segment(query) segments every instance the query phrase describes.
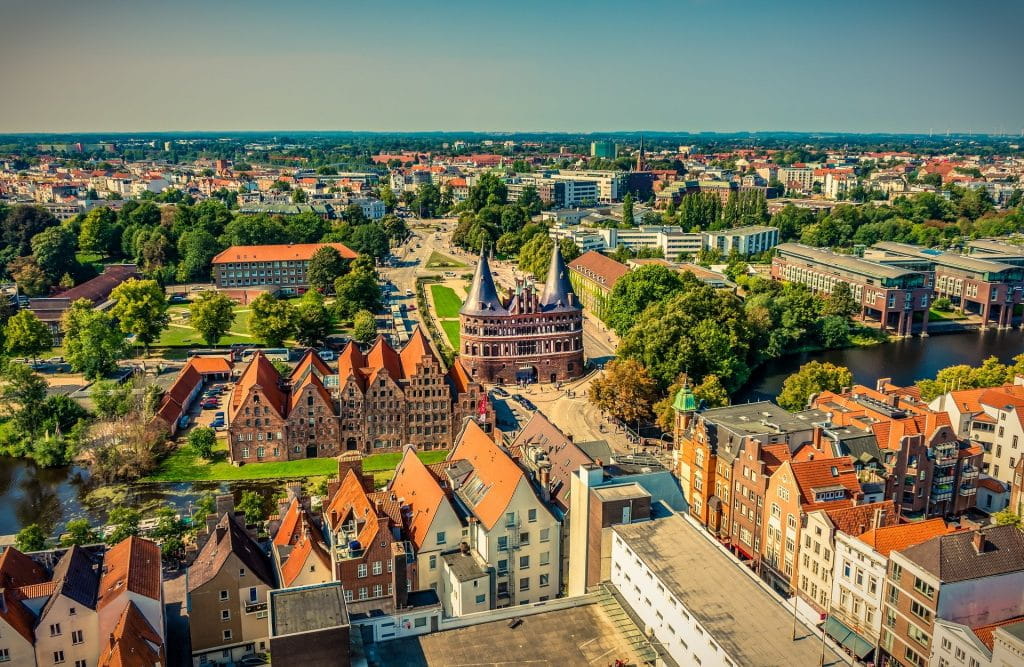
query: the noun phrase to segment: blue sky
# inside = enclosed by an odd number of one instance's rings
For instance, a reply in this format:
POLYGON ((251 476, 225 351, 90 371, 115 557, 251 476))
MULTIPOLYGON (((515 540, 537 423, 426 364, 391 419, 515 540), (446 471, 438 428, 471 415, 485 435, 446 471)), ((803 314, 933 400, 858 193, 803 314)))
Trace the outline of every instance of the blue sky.
POLYGON ((584 2, 464 2, 239 1, 0 0, 0 132, 61 131, 262 130, 394 130, 603 131, 632 129, 686 131, 1019 132, 1024 128, 1024 41, 1024 2, 1011 1, 757 2, 707 0, 584 2))

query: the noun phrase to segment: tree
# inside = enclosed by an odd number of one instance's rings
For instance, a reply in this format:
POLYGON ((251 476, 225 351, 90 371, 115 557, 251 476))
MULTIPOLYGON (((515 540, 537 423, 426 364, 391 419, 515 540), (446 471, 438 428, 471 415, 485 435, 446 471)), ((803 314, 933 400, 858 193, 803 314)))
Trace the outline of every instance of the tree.
POLYGON ((782 390, 777 399, 778 405, 793 412, 805 409, 811 396, 822 391, 831 391, 835 392, 852 385, 853 379, 852 373, 846 367, 813 361, 805 364, 795 373, 791 375, 784 381, 782 390))
POLYGON ((94 310, 92 302, 87 299, 79 299, 63 314, 61 327, 64 332, 64 355, 74 370, 83 373, 87 379, 95 380, 116 369, 116 362, 127 355, 128 349, 124 336, 119 330, 109 312, 94 310))
POLYGON ((827 316, 834 316, 842 318, 849 318, 856 314, 859 310, 859 305, 853 296, 852 291, 848 283, 839 281, 825 300, 823 314, 827 316))
POLYGON ((32 238, 31 243, 32 251, 36 263, 51 281, 55 282, 66 273, 76 273, 79 267, 76 258, 77 241, 75 235, 69 228, 62 226, 54 226, 46 229, 32 238))
POLYGON ((332 331, 332 318, 324 303, 324 297, 319 291, 312 289, 306 292, 298 302, 294 309, 294 318, 296 338, 303 345, 311 347, 323 342, 332 331))
POLYGON ((90 397, 99 415, 107 419, 123 416, 129 413, 134 408, 133 391, 133 385, 129 383, 119 383, 112 380, 96 381, 90 393, 90 397))
POLYGON ((217 241, 213 234, 205 229, 199 228, 184 232, 179 238, 177 248, 180 259, 177 266, 176 277, 179 282, 190 282, 208 279, 212 260, 215 255, 223 249, 223 245, 217 241))
POLYGON ((620 335, 624 335, 633 325, 638 317, 648 305, 662 301, 683 290, 685 285, 694 285, 697 279, 691 274, 681 274, 668 266, 649 264, 627 273, 616 282, 609 297, 604 319, 607 324, 620 335))
POLYGON ((20 292, 26 296, 33 297, 46 295, 52 283, 49 277, 38 265, 33 257, 20 257, 15 259, 8 264, 8 271, 18 286, 20 292))
POLYGON ((244 491, 236 508, 243 513, 246 521, 248 525, 256 524, 265 520, 268 514, 267 502, 262 495, 255 491, 244 491))
POLYGON ((49 327, 44 323, 31 310, 21 310, 8 320, 4 331, 5 347, 8 353, 12 355, 30 357, 34 361, 39 354, 52 348, 53 340, 49 327))
POLYGON ((504 182, 495 174, 491 172, 486 172, 479 178, 474 186, 470 188, 469 194, 466 203, 467 208, 476 213, 488 205, 504 205, 507 200, 507 188, 504 182))
POLYGON ((111 545, 116 544, 129 537, 138 535, 140 531, 139 525, 141 521, 141 515, 139 511, 129 507, 121 506, 116 506, 110 510, 107 520, 107 526, 113 526, 114 530, 106 538, 107 543, 111 545))
POLYGON ((604 374, 593 381, 589 394, 590 402, 603 411, 624 422, 635 422, 651 417, 652 407, 658 393, 657 384, 644 367, 635 360, 614 360, 607 365, 604 374))
POLYGON ((90 252, 105 255, 113 251, 118 237, 117 216, 110 208, 105 206, 92 209, 87 213, 82 221, 79 232, 78 247, 85 252, 90 252))
POLYGON ((250 329, 255 337, 271 347, 280 347, 286 339, 295 334, 295 307, 290 303, 279 299, 265 292, 251 302, 250 329))
POLYGON ((356 226, 352 234, 350 243, 353 249, 362 254, 379 259, 384 257, 389 253, 390 247, 386 232, 379 226, 375 224, 365 224, 356 226))
POLYGON ((98 534, 93 528, 88 519, 82 518, 69 520, 65 527, 65 533, 61 539, 61 547, 69 547, 75 545, 82 546, 96 543, 100 541, 98 534))
POLYGON ((622 208, 622 225, 625 227, 635 227, 634 210, 634 199, 632 193, 627 193, 623 199, 622 208))
POLYGON ((213 454, 216 443, 216 433, 212 428, 200 426, 197 426, 190 432, 188 440, 189 446, 200 456, 205 459, 210 460, 213 458, 213 454))
POLYGON ((216 345, 225 334, 229 331, 235 320, 234 302, 227 296, 221 292, 203 291, 190 306, 190 324, 203 338, 207 345, 216 345))
POLYGON ((300 188, 298 188, 294 190, 293 189, 291 197, 292 202, 298 204, 307 202, 308 196, 305 190, 300 188))
POLYGON ((40 206, 12 206, 5 215, 0 215, 0 262, 5 264, 16 257, 27 255, 32 252, 30 242, 33 237, 49 227, 58 225, 59 221, 51 214, 40 206))
POLYGON ((372 313, 366 310, 360 310, 355 315, 353 319, 353 338, 357 341, 364 344, 369 344, 376 338, 377 332, 376 320, 372 313))
POLYGON ((1022 521, 1021 516, 1015 513, 1008 508, 1004 508, 1004 509, 991 515, 993 520, 996 525, 1007 525, 1020 526, 1022 521))
POLYGON ((26 526, 18 532, 15 538, 15 547, 23 553, 39 551, 46 549, 46 535, 38 524, 33 523, 26 526))
POLYGON ((849 323, 847 319, 834 315, 823 318, 821 326, 821 342, 827 348, 840 348, 848 345, 850 340, 849 331, 849 323))
POLYGON ((0 406, 9 417, 17 435, 33 435, 40 432, 45 415, 44 404, 46 399, 47 385, 43 378, 23 364, 8 364, 3 372, 4 383, 0 390, 0 406))
POLYGON ((349 321, 360 309, 375 312, 381 308, 381 293, 377 275, 374 270, 353 266, 351 272, 335 280, 335 312, 338 319, 349 321))
POLYGON ((129 279, 114 289, 109 297, 116 302, 110 312, 118 320, 121 331, 134 335, 147 351, 150 345, 158 338, 169 322, 168 308, 169 304, 163 289, 155 280, 147 280, 129 279))
POLYGON ((333 292, 334 282, 346 272, 347 263, 336 249, 328 244, 316 251, 310 260, 307 270, 306 276, 311 287, 323 293, 333 292))
POLYGON ((231 220, 225 227, 222 241, 228 245, 262 245, 288 242, 287 233, 283 224, 279 218, 272 218, 264 214, 258 215, 240 215, 231 220))
POLYGON ((702 382, 693 388, 693 392, 698 404, 702 404, 708 408, 722 407, 729 405, 729 396, 727 391, 716 374, 709 374, 704 377, 702 382))
POLYGON ((522 207, 529 216, 534 216, 539 214, 543 208, 543 202, 540 197, 536 188, 534 185, 528 185, 522 189, 519 197, 516 202, 517 206, 522 207))
MULTIPOLYGON (((525 272, 532 273, 536 278, 541 279, 546 275, 551 263, 554 246, 554 241, 545 234, 536 234, 523 245, 519 253, 519 268, 525 272)), ((567 238, 559 241, 559 246, 565 262, 569 262, 579 256, 580 252, 574 241, 567 238)))

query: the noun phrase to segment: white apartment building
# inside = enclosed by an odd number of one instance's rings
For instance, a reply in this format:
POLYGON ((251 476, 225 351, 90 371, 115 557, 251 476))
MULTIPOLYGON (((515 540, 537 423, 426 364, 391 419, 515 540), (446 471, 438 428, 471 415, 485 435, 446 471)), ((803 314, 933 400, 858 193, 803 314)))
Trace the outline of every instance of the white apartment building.
POLYGON ((982 466, 982 472, 1006 484, 1011 484, 1014 470, 1024 453, 1024 378, 1017 377, 1015 383, 997 387, 954 391, 941 395, 929 403, 929 409, 947 412, 958 436, 980 443, 985 450, 982 466))
POLYGON ((844 172, 837 173, 830 170, 825 176, 822 191, 826 198, 831 199, 838 199, 857 186, 858 180, 855 174, 844 172))
POLYGON ((958 667, 962 665, 969 667, 1016 667, 1024 663, 1024 617, 1016 620, 973 629, 965 625, 951 621, 940 619, 935 622, 933 647, 928 662, 929 667, 958 667))
POLYGON ((702 232, 704 248, 708 249, 717 248, 723 255, 727 255, 734 250, 741 254, 754 254, 769 250, 779 244, 779 229, 767 226, 748 226, 725 230, 702 232))
POLYGON ((349 205, 354 204, 359 206, 362 210, 364 216, 370 220, 379 220, 383 218, 386 212, 385 204, 381 200, 373 198, 350 198, 349 205))
POLYGON ((624 194, 625 176, 623 172, 602 170, 579 171, 565 170, 560 170, 551 174, 550 178, 567 182, 572 181, 593 182, 597 184, 597 197, 595 201, 602 203, 610 203, 619 201, 624 194))
MULTIPOLYGON (((614 526, 611 553, 611 581, 640 622, 640 629, 680 665, 819 665, 822 647, 819 641, 793 641, 793 613, 757 577, 681 515, 672 515, 664 519, 614 526)), ((839 664, 843 660, 826 646, 824 664, 839 664)))
POLYGON ((785 185, 787 189, 794 189, 808 192, 812 189, 814 181, 814 169, 809 167, 779 167, 777 174, 778 180, 785 185))

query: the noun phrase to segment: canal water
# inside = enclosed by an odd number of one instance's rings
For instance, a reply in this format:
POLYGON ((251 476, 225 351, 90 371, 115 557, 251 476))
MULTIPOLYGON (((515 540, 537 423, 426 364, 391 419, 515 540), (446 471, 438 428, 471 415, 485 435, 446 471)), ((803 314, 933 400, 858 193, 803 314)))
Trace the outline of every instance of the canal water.
MULTIPOLYGON (((48 532, 56 535, 71 518, 85 517, 97 524, 103 523, 110 507, 123 504, 150 511, 163 504, 171 504, 183 514, 189 514, 191 504, 206 492, 233 492, 237 500, 243 490, 254 490, 271 495, 281 490, 281 482, 271 481, 222 483, 134 484, 100 488, 89 480, 87 471, 78 467, 39 469, 28 460, 0 457, 0 534, 14 534, 27 524, 37 523, 48 532)), ((777 359, 758 369, 744 388, 733 397, 734 403, 775 398, 786 378, 806 362, 814 360, 848 366, 857 382, 873 387, 878 377, 890 377, 895 383, 903 385, 934 375, 939 369, 956 364, 977 365, 993 354, 1005 363, 1024 350, 1024 331, 1013 330, 934 335, 926 339, 914 338, 868 347, 799 354, 777 359)))

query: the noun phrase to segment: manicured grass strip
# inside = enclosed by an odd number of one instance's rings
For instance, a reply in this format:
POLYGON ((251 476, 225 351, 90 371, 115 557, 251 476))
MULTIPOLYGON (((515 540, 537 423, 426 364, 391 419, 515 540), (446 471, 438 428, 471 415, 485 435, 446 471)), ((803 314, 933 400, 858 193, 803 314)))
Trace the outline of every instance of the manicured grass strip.
POLYGON ((460 324, 458 320, 442 320, 441 325, 446 335, 454 350, 460 350, 460 324))
POLYGON ((458 297, 453 289, 439 284, 430 285, 431 292, 434 302, 436 313, 439 318, 454 318, 458 317, 462 302, 458 297))
POLYGON ((466 268, 466 264, 453 258, 434 251, 433 251, 429 257, 425 268, 466 268))
MULTIPOLYGON (((338 463, 334 458, 301 459, 283 462, 252 463, 237 467, 230 464, 226 458, 226 445, 220 440, 212 462, 199 457, 189 445, 183 444, 164 459, 153 474, 139 481, 145 482, 241 481, 279 478, 284 479, 336 475, 338 463)), ((364 460, 365 472, 390 473, 396 467, 401 457, 401 453, 385 453, 368 456, 364 460)), ((443 460, 447 454, 447 450, 433 450, 418 453, 424 463, 434 463, 443 460)))

